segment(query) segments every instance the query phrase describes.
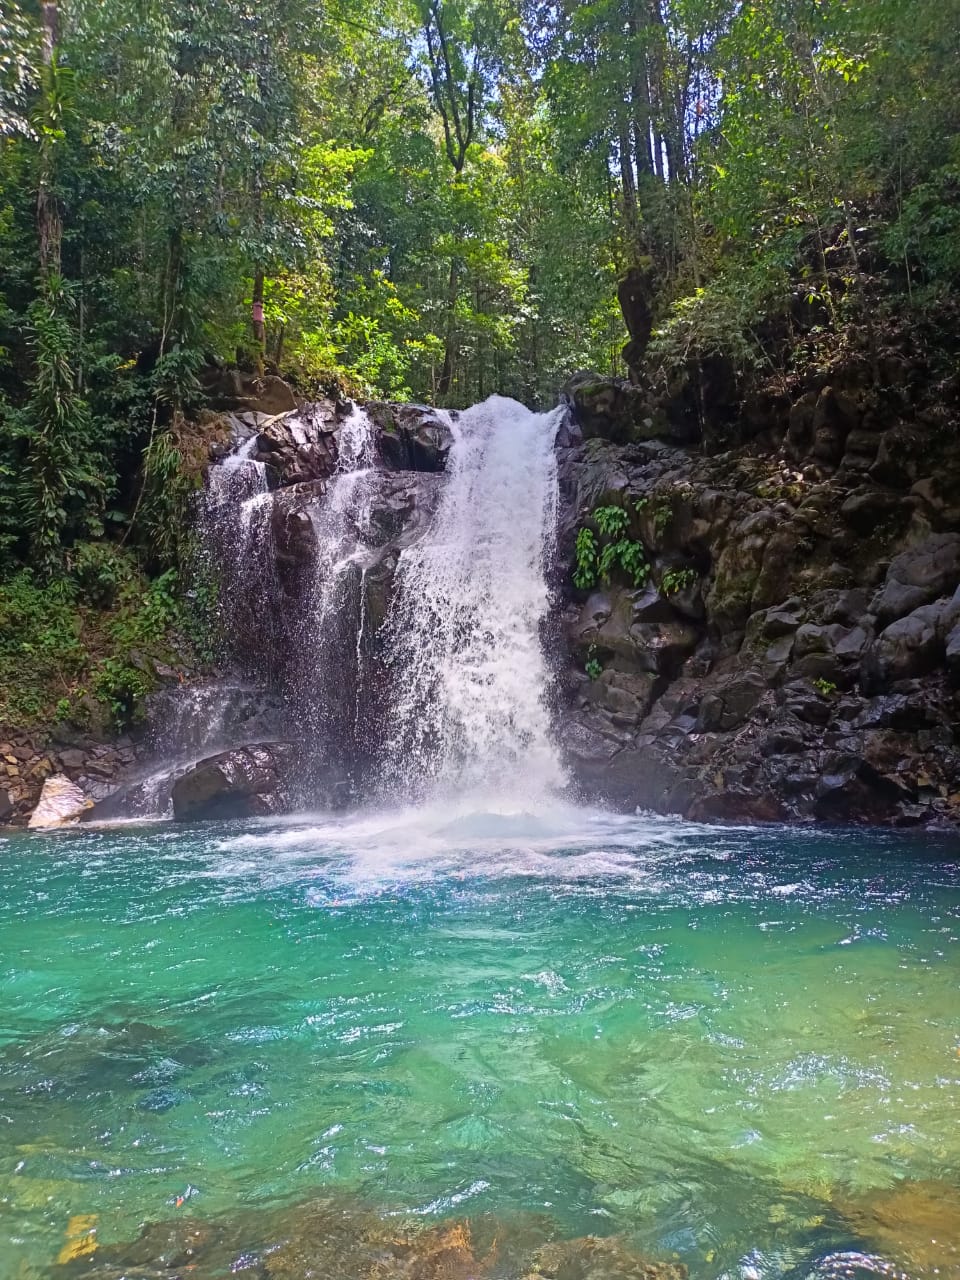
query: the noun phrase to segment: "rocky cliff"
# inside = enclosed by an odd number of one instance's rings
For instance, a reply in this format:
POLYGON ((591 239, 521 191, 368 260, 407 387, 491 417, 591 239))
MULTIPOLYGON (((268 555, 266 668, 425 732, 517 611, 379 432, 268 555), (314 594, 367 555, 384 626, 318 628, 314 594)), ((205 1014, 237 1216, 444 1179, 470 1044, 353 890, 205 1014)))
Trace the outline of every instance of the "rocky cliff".
POLYGON ((711 433, 691 406, 627 383, 579 375, 566 391, 573 422, 562 449, 562 561, 574 564, 578 531, 593 530, 596 548, 605 545, 599 524, 612 506, 624 511, 622 539, 642 547, 642 572, 631 577, 616 566, 579 591, 566 579, 565 633, 569 658, 560 717, 565 748, 583 793, 622 807, 644 807, 697 819, 796 820, 906 824, 954 823, 960 815, 960 756, 954 734, 960 678, 960 451, 957 447, 956 378, 936 386, 893 349, 878 384, 875 363, 847 355, 755 394, 725 431, 736 447, 707 449, 711 433))
MULTIPOLYGON (((954 735, 960 668, 960 452, 956 446, 956 380, 936 384, 893 351, 878 384, 875 363, 845 356, 753 393, 732 415, 729 401, 717 400, 723 423, 705 419, 695 397, 582 374, 564 390, 566 414, 557 439, 560 503, 551 652, 557 675, 553 713, 575 791, 585 800, 703 819, 953 824, 960 819, 960 753, 954 735)), ((389 707, 389 673, 380 628, 388 613, 399 554, 424 533, 437 502, 452 436, 446 419, 425 405, 366 405, 373 460, 363 479, 363 500, 338 512, 336 536, 361 549, 339 565, 335 597, 317 597, 335 475, 351 406, 331 400, 304 405, 281 384, 269 387, 269 404, 244 385, 222 408, 215 439, 229 435, 264 472, 271 497, 260 525, 230 526, 224 620, 231 632, 230 689, 245 701, 267 686, 279 710, 269 717, 220 714, 221 727, 240 722, 244 733, 209 737, 208 716, 189 728, 190 759, 163 784, 184 816, 267 811, 312 800, 342 804, 373 791, 384 766, 381 729, 389 707), (327 609, 320 650, 304 628, 327 609), (327 739, 321 749, 310 728, 322 719, 327 739)), ((95 777, 97 800, 134 775, 101 810, 120 810, 150 768, 150 736, 140 741, 48 753, 37 781, 56 767, 80 784, 109 755, 110 779, 95 777)))

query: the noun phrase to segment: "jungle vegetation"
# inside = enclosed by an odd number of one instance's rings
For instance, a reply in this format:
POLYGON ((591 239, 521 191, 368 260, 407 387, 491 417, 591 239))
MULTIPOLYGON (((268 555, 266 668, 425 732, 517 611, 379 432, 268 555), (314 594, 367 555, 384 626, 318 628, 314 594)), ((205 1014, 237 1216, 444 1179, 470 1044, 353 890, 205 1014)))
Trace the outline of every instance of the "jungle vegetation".
MULTIPOLYGON (((574 369, 625 374, 619 282, 633 279, 649 313, 647 363, 662 374, 717 352, 745 370, 770 360, 769 334, 805 307, 808 328, 870 336, 885 308, 929 313, 955 293, 960 273, 960 2, 953 0, 366 0, 2 0, 0 27, 0 601, 11 662, 37 641, 35 619, 56 602, 81 655, 91 648, 78 609, 120 610, 129 633, 162 576, 166 614, 154 629, 185 628, 177 584, 198 451, 191 426, 204 401, 202 371, 218 364, 279 371, 302 386, 460 406, 496 392, 547 405, 574 369)), ((120 661, 104 639, 93 676, 122 708, 130 681, 127 646, 117 689, 102 664, 120 661)))

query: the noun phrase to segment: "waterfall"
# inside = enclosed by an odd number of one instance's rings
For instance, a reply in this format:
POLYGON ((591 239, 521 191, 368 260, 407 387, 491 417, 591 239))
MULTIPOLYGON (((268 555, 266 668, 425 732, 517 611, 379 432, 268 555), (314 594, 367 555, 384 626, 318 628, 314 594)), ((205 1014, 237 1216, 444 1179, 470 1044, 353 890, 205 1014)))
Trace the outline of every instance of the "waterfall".
POLYGON ((200 553, 209 576, 218 583, 221 629, 226 639, 228 659, 245 671, 252 670, 251 658, 256 654, 269 654, 276 637, 274 625, 276 590, 275 560, 272 542, 272 499, 267 465, 253 458, 260 438, 255 433, 210 469, 199 515, 200 553))
POLYGON ((363 677, 361 643, 363 627, 363 559, 365 548, 361 532, 377 460, 375 427, 365 412, 355 406, 339 428, 337 469, 327 483, 323 502, 309 511, 315 551, 301 616, 297 625, 297 670, 293 678, 295 710, 301 737, 301 761, 308 789, 330 770, 334 756, 355 755, 361 689, 363 677), (351 658, 356 669, 349 673, 343 665, 345 657, 351 658))
POLYGON ((383 406, 325 418, 319 431, 295 415, 270 434, 255 434, 210 469, 198 521, 202 554, 217 588, 225 650, 209 696, 178 690, 154 740, 165 765, 149 774, 165 797, 177 763, 253 740, 252 734, 295 742, 297 765, 289 786, 306 808, 384 797, 526 808, 553 797, 565 780, 551 737, 551 672, 543 644, 552 604, 547 575, 553 559, 557 511, 555 438, 563 413, 534 414, 513 400, 496 397, 465 411, 445 413, 419 406, 383 406), (245 719, 223 701, 234 688, 254 706, 259 696, 278 712, 245 719))
POLYGON ((385 751, 385 766, 407 786, 426 779, 436 793, 472 791, 528 801, 551 794, 562 782, 562 770, 551 737, 548 698, 551 677, 541 638, 551 602, 546 575, 554 544, 557 508, 557 484, 554 442, 562 413, 534 414, 513 400, 495 397, 449 419, 454 440, 438 510, 424 537, 400 554, 394 599, 386 625, 387 659, 394 691, 395 723, 385 751))

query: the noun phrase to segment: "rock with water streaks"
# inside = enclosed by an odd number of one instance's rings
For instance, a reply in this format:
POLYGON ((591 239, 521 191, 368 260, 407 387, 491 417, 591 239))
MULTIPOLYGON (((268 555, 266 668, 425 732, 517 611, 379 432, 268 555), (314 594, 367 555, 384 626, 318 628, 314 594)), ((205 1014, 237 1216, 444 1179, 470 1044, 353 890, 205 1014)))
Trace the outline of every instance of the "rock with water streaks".
POLYGON ((206 819, 242 818, 280 813, 289 808, 289 769, 294 756, 293 743, 271 741, 221 753, 200 762, 177 779, 173 787, 172 798, 175 818, 182 821, 206 819))
POLYGON ((453 435, 448 421, 440 412, 428 406, 372 403, 366 406, 366 412, 378 429, 377 448, 382 465, 389 471, 410 471, 439 472, 444 470, 448 454, 453 442, 453 435))

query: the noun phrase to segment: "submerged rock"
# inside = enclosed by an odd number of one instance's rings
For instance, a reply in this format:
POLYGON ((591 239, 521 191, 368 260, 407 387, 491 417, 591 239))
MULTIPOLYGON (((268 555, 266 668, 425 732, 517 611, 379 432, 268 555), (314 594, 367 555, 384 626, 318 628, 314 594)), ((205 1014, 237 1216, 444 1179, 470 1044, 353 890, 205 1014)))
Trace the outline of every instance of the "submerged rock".
POLYGON ((242 818, 282 813, 289 807, 289 767, 294 755, 293 743, 271 742, 225 752, 201 761, 175 782, 172 797, 175 818, 182 821, 216 818, 242 818))
POLYGON ((540 1276, 545 1280, 685 1280, 687 1269, 683 1264, 652 1260, 629 1249, 619 1237, 602 1237, 588 1236, 568 1241, 551 1242, 537 1251, 533 1268, 523 1280, 533 1280, 540 1276))
POLYGON ((70 781, 65 775, 59 774, 47 778, 44 782, 39 801, 27 825, 34 829, 48 829, 75 823, 87 809, 91 808, 93 803, 76 784, 70 781))
MULTIPOLYGON (((685 1280, 687 1269, 678 1263, 655 1261, 633 1251, 618 1237, 556 1240, 556 1225, 545 1216, 522 1215, 506 1220, 487 1215, 432 1223, 416 1217, 383 1216, 345 1197, 332 1195, 292 1205, 249 1210, 207 1221, 190 1216, 146 1225, 135 1242, 106 1245, 84 1260, 82 1271, 91 1280, 159 1280, 188 1271, 199 1280, 239 1273, 255 1280, 685 1280)), ((68 1274, 80 1274, 79 1264, 68 1274)))
POLYGON ((836 1203, 835 1207, 843 1219, 871 1246, 915 1276, 948 1277, 960 1274, 960 1190, 948 1183, 926 1180, 903 1182, 895 1186, 836 1203))

